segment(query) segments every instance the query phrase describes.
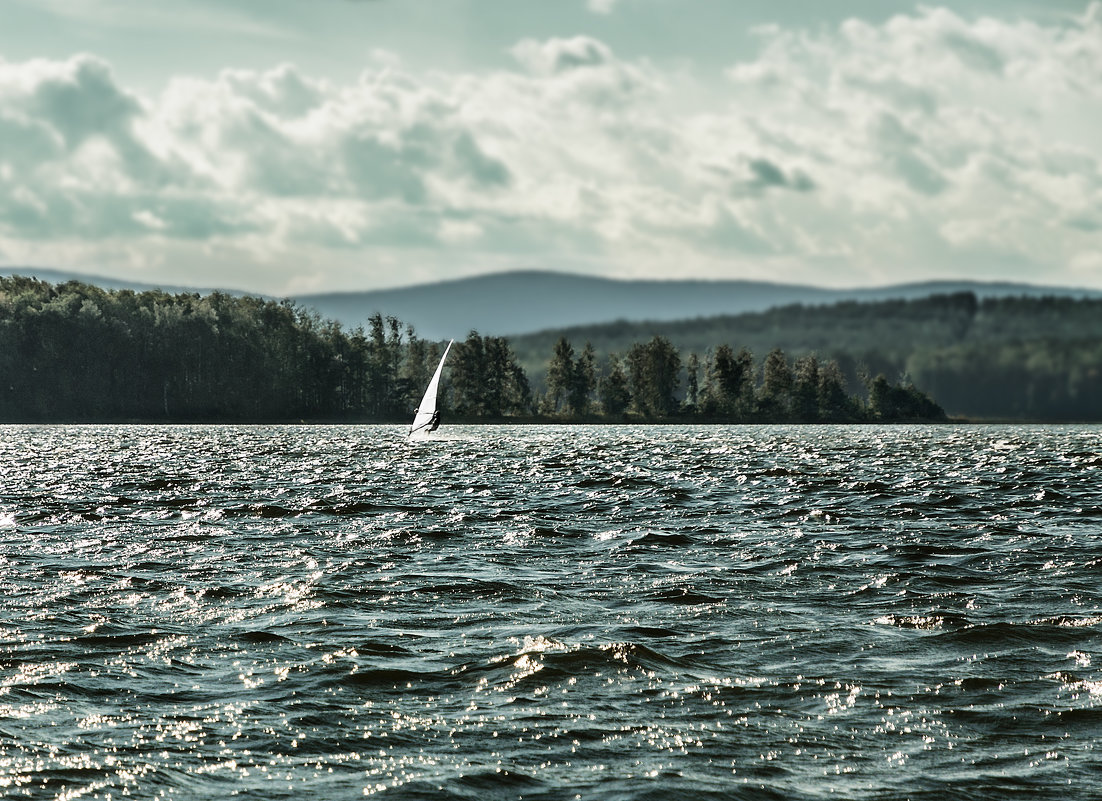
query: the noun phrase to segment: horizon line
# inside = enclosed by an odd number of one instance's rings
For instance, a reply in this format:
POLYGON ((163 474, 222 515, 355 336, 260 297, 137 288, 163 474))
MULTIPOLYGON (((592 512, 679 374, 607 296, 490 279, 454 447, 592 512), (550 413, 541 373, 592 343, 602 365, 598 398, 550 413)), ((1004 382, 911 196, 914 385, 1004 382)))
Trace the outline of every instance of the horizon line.
POLYGON ((856 292, 913 288, 946 284, 960 284, 981 287, 1005 286, 1102 294, 1102 289, 1083 285, 1051 284, 1009 279, 988 279, 944 277, 891 283, 839 286, 745 278, 685 277, 660 278, 608 276, 548 268, 516 268, 372 289, 341 289, 279 295, 236 287, 208 287, 192 285, 186 282, 158 284, 140 280, 60 268, 4 265, 0 270, 0 275, 38 278, 35 272, 68 276, 67 280, 80 280, 94 285, 97 281, 131 285, 164 291, 164 287, 202 294, 218 292, 259 297, 301 299, 350 295, 383 294, 513 276, 560 276, 614 284, 742 284, 778 288, 810 290, 832 293, 856 292))

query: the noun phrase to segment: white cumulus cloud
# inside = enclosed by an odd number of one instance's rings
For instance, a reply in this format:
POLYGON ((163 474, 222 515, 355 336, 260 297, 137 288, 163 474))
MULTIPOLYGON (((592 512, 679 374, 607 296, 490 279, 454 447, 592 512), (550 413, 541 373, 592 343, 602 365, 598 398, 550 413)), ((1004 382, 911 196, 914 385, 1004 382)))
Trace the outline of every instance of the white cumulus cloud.
POLYGON ((151 270, 186 272, 193 263, 224 276, 229 263, 262 265, 265 275, 230 282, 272 291, 304 281, 303 270, 344 269, 347 284, 398 281, 404 265, 416 263, 420 277, 505 266, 583 266, 618 274, 739 276, 838 283, 902 280, 940 275, 1007 276, 1102 285, 1097 256, 1102 248, 1102 11, 1096 2, 1083 15, 1056 23, 964 17, 943 8, 926 8, 876 24, 853 20, 827 31, 759 30, 760 50, 713 76, 621 56, 592 36, 520 41, 511 49, 515 68, 446 73, 410 70, 397 57, 375 58, 355 82, 333 83, 286 64, 264 71, 227 70, 212 78, 178 77, 156 95, 141 95, 121 83, 105 60, 86 54, 64 60, 0 61, 0 252, 7 258, 94 265, 142 262, 151 270))

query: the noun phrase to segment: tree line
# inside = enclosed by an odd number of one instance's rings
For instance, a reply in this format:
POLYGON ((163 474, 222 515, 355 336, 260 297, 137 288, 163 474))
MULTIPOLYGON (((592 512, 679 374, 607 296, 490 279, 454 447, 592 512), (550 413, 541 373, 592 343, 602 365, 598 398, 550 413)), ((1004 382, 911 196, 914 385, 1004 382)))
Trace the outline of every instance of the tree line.
POLYGON ((883 374, 865 380, 867 391, 864 397, 848 392, 840 366, 834 361, 820 361, 813 353, 791 361, 780 348, 771 350, 758 365, 749 349, 743 348, 736 353, 729 344, 720 344, 703 356, 691 352, 682 364, 681 354, 666 337, 655 336, 646 343, 633 343, 624 355, 610 354, 599 369, 594 348, 589 342, 578 354, 565 336, 556 341, 547 374, 547 388, 540 411, 544 415, 569 419, 586 418, 662 420, 673 419, 736 422, 854 422, 946 419, 943 408, 907 380, 891 384, 883 374))
MULTIPOLYGON (((22 277, 0 278, 0 421, 151 421, 406 420, 413 411, 441 355, 441 344, 425 340, 396 318, 373 314, 366 326, 349 331, 293 303, 215 293, 204 295, 103 289, 75 281, 56 285, 22 277)), ((806 355, 790 362, 780 350, 771 351, 758 366, 749 352, 724 345, 685 358, 661 335, 599 361, 591 344, 577 352, 565 337, 554 345, 542 392, 534 390, 508 339, 470 332, 452 351, 440 398, 445 412, 461 419, 546 419, 790 421, 846 422, 867 420, 940 419, 941 408, 908 382, 891 384, 882 376, 867 381, 867 397, 849 394, 837 363, 806 355)))
MULTIPOLYGON (((25 277, 0 277, 0 420, 9 422, 134 420, 155 421, 405 420, 416 406, 441 355, 440 344, 424 340, 394 317, 371 315, 366 326, 349 331, 294 303, 216 293, 206 295, 106 290, 76 281, 55 285, 25 277)), ((453 379, 448 397, 452 409, 470 417, 496 417, 525 412, 532 403, 527 381, 505 339, 473 335, 452 351, 453 379)))
POLYGON ((780 347, 795 363, 812 354, 823 363, 836 363, 845 379, 846 392, 872 404, 870 379, 881 373, 902 386, 917 385, 930 393, 953 417, 1059 421, 1102 421, 1102 299, 1058 297, 978 297, 970 291, 908 300, 848 301, 831 305, 796 305, 737 315, 644 324, 624 321, 513 337, 512 344, 522 365, 531 368, 546 361, 546 355, 560 338, 591 343, 598 362, 611 353, 625 354, 637 340, 657 334, 667 339, 683 353, 706 354, 714 343, 732 342, 762 355, 780 347))

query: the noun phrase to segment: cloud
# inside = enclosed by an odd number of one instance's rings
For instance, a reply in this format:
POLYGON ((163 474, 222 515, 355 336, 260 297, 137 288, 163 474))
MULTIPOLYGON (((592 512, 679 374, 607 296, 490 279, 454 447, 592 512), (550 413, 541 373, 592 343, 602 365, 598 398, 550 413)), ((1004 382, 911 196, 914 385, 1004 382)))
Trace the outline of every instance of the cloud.
POLYGON ((511 51, 517 60, 534 73, 548 75, 577 69, 602 67, 613 62, 611 50, 607 45, 595 39, 583 35, 567 39, 556 38, 545 41, 526 39, 517 44, 511 51))
POLYGON ((336 263, 370 281, 370 271, 416 262, 424 271, 583 263, 621 274, 731 275, 814 281, 827 266, 834 281, 900 280, 937 271, 994 274, 998 263, 1024 265, 1041 279, 1074 263, 1079 279, 1102 245, 1097 209, 1102 207, 1102 5, 1092 4, 1084 15, 1050 24, 965 17, 934 7, 873 24, 852 19, 833 30, 759 30, 760 49, 715 76, 621 55, 596 37, 524 39, 510 50, 516 66, 469 72, 412 71, 396 57, 373 60, 358 79, 341 83, 312 76, 289 63, 258 71, 228 70, 208 79, 181 76, 154 96, 125 87, 104 59, 85 54, 64 60, 0 61, 0 251, 29 258, 52 252, 101 265, 106 258, 224 265, 235 259, 273 266, 273 282, 290 280, 304 264, 336 263))
POLYGON ((747 182, 747 186, 753 189, 783 188, 798 191, 811 191, 815 187, 814 183, 806 174, 797 170, 791 175, 786 174, 782 169, 770 160, 763 158, 753 158, 748 163, 749 171, 753 177, 747 182))
POLYGON ((469 177, 476 186, 487 188, 507 186, 511 180, 511 174, 507 166, 501 161, 486 155, 479 146, 469 131, 462 131, 455 139, 452 146, 454 155, 461 174, 469 177))
POLYGON ((115 84, 109 68, 102 60, 82 55, 61 64, 42 64, 33 89, 24 100, 25 106, 31 114, 36 116, 59 132, 71 150, 91 136, 100 135, 117 141, 128 137, 130 123, 140 112, 140 105, 134 97, 123 91, 115 84))
POLYGON ((589 10, 595 14, 606 15, 611 14, 618 0, 587 0, 586 5, 589 10))
POLYGON ((248 99, 264 112, 284 118, 301 118, 321 105, 331 88, 326 82, 312 81, 301 75, 293 65, 285 64, 266 72, 244 71, 228 71, 223 74, 223 80, 230 91, 248 99))
POLYGON ((954 31, 944 33, 943 40, 945 46, 959 58, 963 64, 973 69, 995 73, 1001 73, 1006 66, 1006 60, 996 47, 986 44, 979 38, 954 31))
POLYGON ((976 251, 1002 254, 1008 264, 1015 260, 1034 265, 1035 279, 1058 270, 1086 248, 1098 247, 1097 238, 1079 227, 1075 236, 1051 222, 1069 215, 1076 219, 1100 197, 1100 148, 1086 133, 1086 127, 1102 125, 1098 85, 1084 82, 1082 75, 1096 75, 1102 63, 1096 5, 1086 17, 1046 27, 1028 21, 968 20, 939 7, 896 17, 881 25, 851 20, 832 33, 812 34, 767 30, 762 54, 727 70, 734 91, 761 111, 757 126, 764 139, 810 161, 820 197, 844 211, 841 230, 867 238, 858 252, 895 256, 889 240, 915 242, 915 250, 904 256, 913 264, 940 259, 957 271, 974 269, 976 251), (1077 165, 1071 175, 1055 165, 1070 157, 1077 165))
POLYGON ((98 32, 116 30, 160 33, 166 31, 189 31, 209 36, 216 35, 251 36, 286 41, 292 33, 281 27, 234 10, 227 4, 196 1, 184 3, 149 2, 136 4, 127 0, 5 0, 10 4, 22 4, 50 14, 58 24, 75 25, 98 32))
POLYGON ((25 165, 46 162, 58 157, 65 147, 63 139, 58 132, 40 120, 29 117, 25 114, 9 110, 0 110, 0 140, 3 144, 3 151, 10 170, 12 165, 25 165))

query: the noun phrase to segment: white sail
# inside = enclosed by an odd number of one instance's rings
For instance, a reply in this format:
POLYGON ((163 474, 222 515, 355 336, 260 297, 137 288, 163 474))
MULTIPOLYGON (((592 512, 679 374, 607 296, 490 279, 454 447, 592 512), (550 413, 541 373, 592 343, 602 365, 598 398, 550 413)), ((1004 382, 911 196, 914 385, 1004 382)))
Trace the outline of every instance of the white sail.
POLYGON ((438 423, 437 410, 437 400, 438 388, 443 366, 454 340, 450 340, 429 383, 417 411, 409 432, 409 437, 426 437, 430 431, 434 430, 438 423))

